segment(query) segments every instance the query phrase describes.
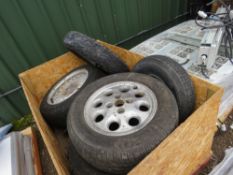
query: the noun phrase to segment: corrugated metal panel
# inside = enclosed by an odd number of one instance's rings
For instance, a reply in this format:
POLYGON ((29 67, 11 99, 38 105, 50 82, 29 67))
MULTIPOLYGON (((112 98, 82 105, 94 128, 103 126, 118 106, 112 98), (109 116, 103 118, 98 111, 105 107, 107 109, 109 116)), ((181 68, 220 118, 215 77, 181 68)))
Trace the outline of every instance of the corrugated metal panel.
MULTIPOLYGON (((157 25, 164 24, 170 21, 179 15, 187 12, 187 0, 100 0, 48 0, 9 0, 0 2, 0 31, 1 35, 0 50, 0 94, 19 86, 18 75, 19 73, 48 60, 65 52, 62 42, 64 35, 71 30, 77 30, 99 39, 112 43, 116 43, 124 39, 157 25)), ((22 91, 18 91, 4 98, 0 98, 0 120, 5 123, 29 113, 22 91)))

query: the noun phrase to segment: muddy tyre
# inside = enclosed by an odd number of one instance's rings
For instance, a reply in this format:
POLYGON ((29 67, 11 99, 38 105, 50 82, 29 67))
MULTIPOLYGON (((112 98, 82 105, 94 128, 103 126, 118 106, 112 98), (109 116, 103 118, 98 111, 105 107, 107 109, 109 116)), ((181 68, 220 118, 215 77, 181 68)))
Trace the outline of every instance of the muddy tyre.
POLYGON ((66 47, 67 48, 82 58, 94 66, 95 66, 100 69, 109 74, 111 74, 123 72, 128 72, 129 70, 126 64, 117 56, 107 48, 103 46, 94 40, 94 39, 87 36, 81 33, 73 31, 71 31, 66 35, 64 39, 64 43, 66 47))
POLYGON ((75 69, 69 73, 67 74, 59 80, 52 86, 43 99, 40 105, 40 111, 42 115, 48 123, 52 126, 56 127, 65 128, 66 126, 66 119, 68 110, 75 96, 88 84, 105 75, 103 72, 93 67, 88 65, 85 65, 75 69))
POLYGON ((134 72, 146 74, 159 79, 163 81, 173 93, 176 98, 179 110, 179 122, 182 122, 193 112, 195 103, 195 98, 194 89, 191 78, 190 77, 183 67, 170 58, 165 56, 157 55, 154 55, 146 57, 135 65, 132 70, 134 72))
POLYGON ((158 80, 146 75, 135 73, 121 73, 102 78, 88 85, 75 99, 72 104, 68 114, 67 125, 68 132, 70 139, 80 156, 96 168, 107 173, 120 174, 125 174, 138 163, 152 150, 174 130, 178 123, 178 107, 174 96, 164 83, 158 80))

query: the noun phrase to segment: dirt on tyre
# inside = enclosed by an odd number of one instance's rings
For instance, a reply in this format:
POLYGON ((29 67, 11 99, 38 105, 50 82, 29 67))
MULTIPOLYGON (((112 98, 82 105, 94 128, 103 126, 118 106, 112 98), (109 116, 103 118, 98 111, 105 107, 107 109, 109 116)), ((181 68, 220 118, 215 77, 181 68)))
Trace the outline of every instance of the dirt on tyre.
POLYGON ((123 72, 128 72, 129 70, 127 65, 116 55, 107 48, 98 43, 97 41, 81 33, 75 31, 71 31, 66 35, 64 39, 64 43, 66 47, 67 48, 82 58, 94 66, 95 66, 100 69, 109 74, 111 74, 123 72))
POLYGON ((195 96, 194 89, 192 81, 190 77, 183 67, 169 57, 158 55, 153 55, 151 56, 145 57, 144 59, 140 61, 133 67, 132 71, 134 72, 146 74, 159 79, 163 81, 173 93, 175 95, 177 102, 179 110, 179 122, 182 122, 193 112, 195 103, 195 96))
POLYGON ((74 100, 68 113, 67 124, 68 133, 72 143, 81 157, 93 166, 98 169, 105 172, 115 174, 125 174, 136 165, 140 161, 174 130, 178 123, 178 108, 175 98, 172 93, 165 84, 158 80, 146 75, 137 73, 121 73, 108 76, 100 79, 88 85, 74 100))
POLYGON ((75 96, 88 84, 92 82, 101 77, 105 76, 105 74, 101 71, 89 65, 85 65, 75 69, 58 80, 50 89, 44 97, 40 105, 40 111, 42 115, 48 123, 52 126, 56 127, 65 128, 66 126, 66 121, 68 110, 75 96))

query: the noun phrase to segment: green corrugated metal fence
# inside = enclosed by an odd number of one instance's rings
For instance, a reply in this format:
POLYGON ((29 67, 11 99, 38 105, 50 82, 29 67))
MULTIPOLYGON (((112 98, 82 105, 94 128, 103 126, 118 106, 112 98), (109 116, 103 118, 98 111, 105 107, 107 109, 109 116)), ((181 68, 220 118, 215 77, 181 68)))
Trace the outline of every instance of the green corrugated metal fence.
MULTIPOLYGON (((0 34, 1 38, 0 47, 0 92, 1 94, 20 86, 17 76, 19 73, 39 64, 59 55, 65 52, 62 41, 65 34, 71 30, 77 30, 91 36, 114 44, 120 41, 156 26, 160 26, 161 24, 165 24, 181 15, 186 13, 187 9, 187 0, 2 0, 0 3, 0 34)), ((6 123, 23 115, 30 113, 25 100, 22 89, 0 99, 0 122, 6 123)), ((125 47, 134 45, 145 38, 139 36, 137 40, 134 40, 124 43, 125 47)))

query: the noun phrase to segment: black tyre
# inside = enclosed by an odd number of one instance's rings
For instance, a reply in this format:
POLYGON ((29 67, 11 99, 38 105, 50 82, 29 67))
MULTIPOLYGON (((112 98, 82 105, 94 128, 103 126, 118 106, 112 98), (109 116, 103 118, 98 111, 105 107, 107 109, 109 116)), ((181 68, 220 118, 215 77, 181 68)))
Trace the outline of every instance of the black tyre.
POLYGON ((179 110, 179 122, 182 122, 193 112, 195 103, 195 98, 194 89, 191 78, 190 77, 183 67, 168 57, 159 55, 153 55, 151 56, 145 57, 145 58, 136 64, 132 70, 134 72, 136 72, 146 74, 159 79, 163 81, 173 93, 175 95, 177 102, 179 110))
POLYGON ((40 110, 42 115, 48 123, 52 126, 64 128, 66 127, 66 118, 68 110, 75 96, 88 84, 105 75, 103 72, 93 67, 88 65, 85 65, 75 69, 63 77, 53 85, 44 97, 40 105, 40 110))
POLYGON ((78 153, 88 162, 93 166, 105 172, 117 174, 122 174, 126 173, 141 160, 167 136, 177 126, 178 120, 178 109, 175 98, 166 85, 158 80, 146 75, 135 73, 123 73, 116 74, 102 78, 88 85, 74 100, 68 113, 67 126, 69 136, 78 153))
POLYGON ((88 62, 97 67, 101 69, 107 73, 111 74, 123 72, 128 72, 129 70, 126 64, 117 56, 113 53, 107 48, 103 46, 98 43, 93 39, 81 33, 73 31, 71 31, 65 36, 64 41, 65 46, 76 54, 81 57, 88 62))
POLYGON ((105 173, 95 168, 85 161, 78 153, 72 144, 69 147, 68 153, 68 157, 70 166, 70 174, 73 175, 110 175, 112 174, 106 173, 105 173))

